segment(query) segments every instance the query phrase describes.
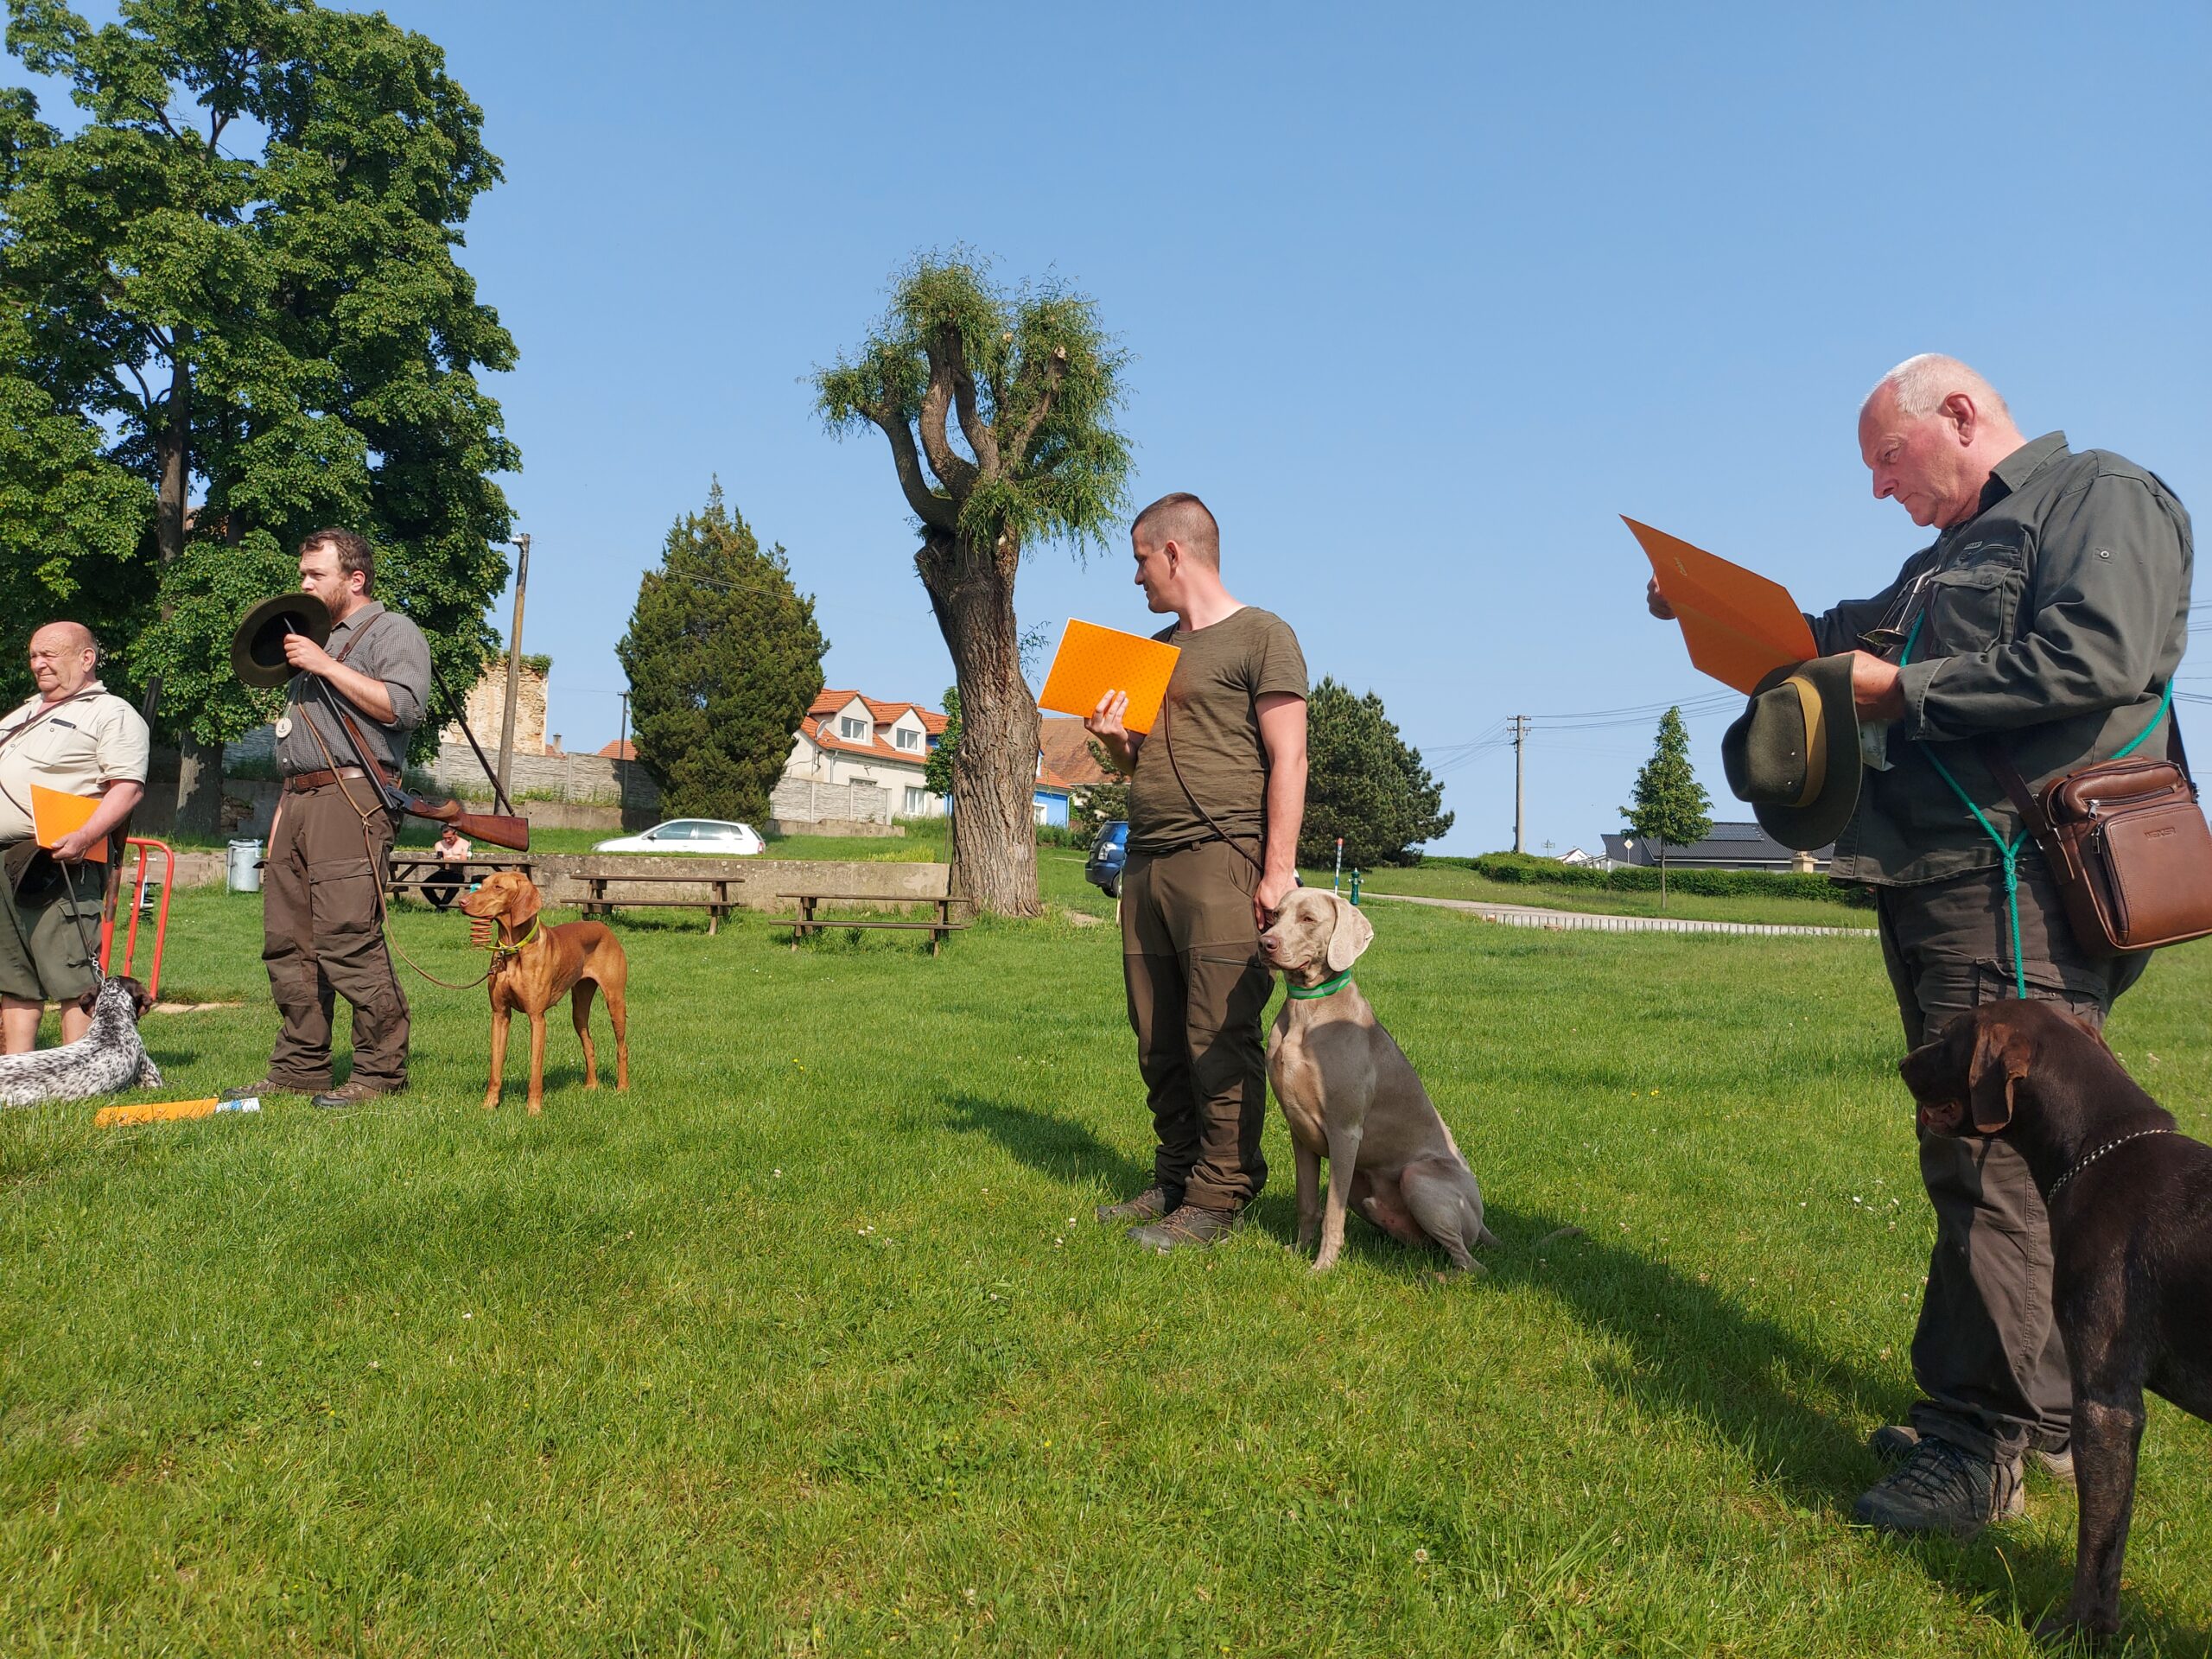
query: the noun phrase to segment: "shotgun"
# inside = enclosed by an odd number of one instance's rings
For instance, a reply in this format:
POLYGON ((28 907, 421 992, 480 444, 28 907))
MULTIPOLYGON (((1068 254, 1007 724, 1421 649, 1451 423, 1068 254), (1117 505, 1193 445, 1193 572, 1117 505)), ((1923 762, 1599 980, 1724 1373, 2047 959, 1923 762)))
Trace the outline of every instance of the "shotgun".
POLYGON ((325 705, 335 715, 353 750, 358 765, 378 790, 387 810, 395 817, 404 815, 449 824, 464 835, 513 850, 528 851, 530 824, 524 817, 465 812, 457 799, 425 797, 391 785, 368 752, 349 715, 325 688, 325 705))

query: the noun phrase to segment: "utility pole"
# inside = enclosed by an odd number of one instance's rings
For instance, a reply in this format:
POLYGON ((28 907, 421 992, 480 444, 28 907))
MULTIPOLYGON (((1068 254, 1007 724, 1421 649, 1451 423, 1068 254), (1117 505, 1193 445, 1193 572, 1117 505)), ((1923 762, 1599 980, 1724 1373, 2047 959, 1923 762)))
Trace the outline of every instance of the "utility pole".
POLYGON ((628 775, 627 707, 630 693, 626 690, 619 693, 621 709, 620 734, 618 740, 616 760, 619 803, 620 808, 626 809, 627 779, 628 775))
POLYGON ((1513 741, 1516 755, 1516 800, 1514 850, 1518 855, 1525 852, 1525 754, 1527 735, 1532 724, 1531 717, 1522 715, 1512 716, 1513 741))
POLYGON ((508 644, 506 683, 498 771, 499 794, 512 800, 509 786, 518 690, 524 598, 531 539, 527 532, 517 535, 512 540, 519 553, 516 573, 512 622, 508 644))

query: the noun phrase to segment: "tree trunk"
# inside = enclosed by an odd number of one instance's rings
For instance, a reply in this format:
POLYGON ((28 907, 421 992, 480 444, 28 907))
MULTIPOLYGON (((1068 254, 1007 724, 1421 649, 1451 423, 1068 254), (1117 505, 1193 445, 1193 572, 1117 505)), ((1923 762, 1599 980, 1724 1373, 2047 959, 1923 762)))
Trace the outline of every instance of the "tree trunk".
POLYGON ((181 734, 179 743, 179 782, 174 830, 181 836, 214 841, 221 835, 223 744, 204 744, 187 732, 181 734))
POLYGON ((1666 844, 1662 839, 1659 845, 1659 866, 1661 879, 1659 910, 1662 915, 1665 914, 1667 905, 1667 871, 1666 844))
MULTIPOLYGON (((166 423, 156 438, 161 469, 156 506, 156 539, 160 562, 164 570, 181 556, 184 548, 187 502, 190 470, 191 369, 185 350, 186 334, 181 327, 175 333, 166 423)), ((222 745, 202 744, 186 726, 178 729, 180 766, 174 823, 177 834, 213 840, 220 831, 222 745)))
POLYGON ((963 727, 953 768, 950 890, 970 899, 978 912, 1027 917, 1039 915, 1033 810, 1039 722, 1034 699, 1021 671, 1012 591, 1019 552, 1005 545, 985 550, 933 531, 916 560, 956 669, 963 727))

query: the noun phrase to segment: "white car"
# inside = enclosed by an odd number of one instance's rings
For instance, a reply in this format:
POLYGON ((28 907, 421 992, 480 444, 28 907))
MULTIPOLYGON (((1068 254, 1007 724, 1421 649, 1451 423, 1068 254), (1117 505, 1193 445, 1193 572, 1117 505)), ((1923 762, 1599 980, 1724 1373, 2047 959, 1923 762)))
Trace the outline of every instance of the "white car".
POLYGON ((679 853, 747 856, 763 854, 766 843, 753 828, 741 823, 697 819, 682 819, 664 823, 639 834, 615 838, 596 843, 594 850, 605 853, 679 853))

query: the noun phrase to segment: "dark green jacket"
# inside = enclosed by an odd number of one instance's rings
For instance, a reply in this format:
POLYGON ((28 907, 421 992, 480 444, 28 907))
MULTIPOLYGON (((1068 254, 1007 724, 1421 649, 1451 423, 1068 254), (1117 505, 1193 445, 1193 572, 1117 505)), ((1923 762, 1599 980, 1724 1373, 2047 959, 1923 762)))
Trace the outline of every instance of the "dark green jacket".
MULTIPOLYGON (((1999 852, 1927 759, 1932 748, 1990 821, 2009 839, 2020 833, 2017 812, 1974 751, 1973 738, 1995 734, 2031 785, 2111 756, 2148 727, 2185 648, 2193 556, 2190 517, 2157 476, 2107 451, 2069 452, 2060 432, 2026 443, 1994 468, 1978 514, 1913 557, 1882 594, 1808 618, 1822 655, 1859 648, 1861 634, 1880 626, 1918 633, 1901 678, 1908 712, 1887 730, 1888 772, 1867 771, 1858 810, 1837 842, 1832 876, 1872 885, 1915 885, 1999 865, 1999 852)), ((2164 730, 2149 738, 2143 753, 2164 753, 2164 730)))

